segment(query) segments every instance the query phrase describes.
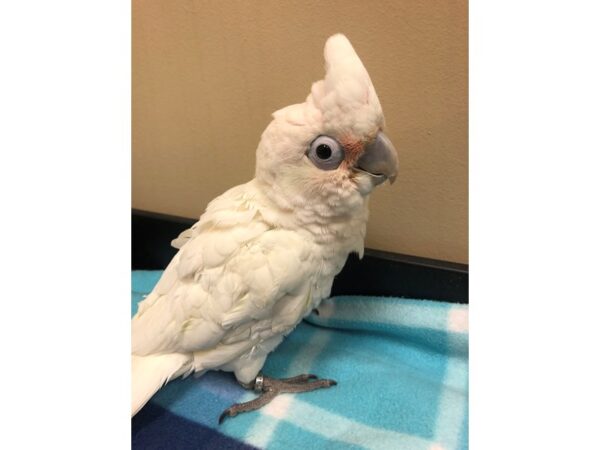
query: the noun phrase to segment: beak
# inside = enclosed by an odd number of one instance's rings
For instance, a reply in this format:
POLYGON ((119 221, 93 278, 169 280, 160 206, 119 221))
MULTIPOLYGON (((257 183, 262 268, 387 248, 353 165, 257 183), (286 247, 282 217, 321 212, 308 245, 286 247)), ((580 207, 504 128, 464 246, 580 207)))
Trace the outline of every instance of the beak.
POLYGON ((376 178, 375 183, 377 185, 383 183, 387 178, 392 185, 397 175, 398 169, 398 156, 395 148, 387 136, 381 130, 377 135, 375 139, 366 145, 363 155, 358 160, 355 168, 360 171, 365 172, 376 178))

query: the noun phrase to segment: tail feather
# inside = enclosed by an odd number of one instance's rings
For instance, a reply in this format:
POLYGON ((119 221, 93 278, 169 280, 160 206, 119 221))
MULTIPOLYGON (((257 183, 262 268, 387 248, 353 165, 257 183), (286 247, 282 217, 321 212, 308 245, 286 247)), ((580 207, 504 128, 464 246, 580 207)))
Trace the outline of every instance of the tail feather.
POLYGON ((131 355, 132 373, 132 396, 131 413, 132 417, 138 412, 159 389, 172 379, 190 372, 191 368, 192 359, 191 355, 175 353, 171 354, 141 356, 131 355))

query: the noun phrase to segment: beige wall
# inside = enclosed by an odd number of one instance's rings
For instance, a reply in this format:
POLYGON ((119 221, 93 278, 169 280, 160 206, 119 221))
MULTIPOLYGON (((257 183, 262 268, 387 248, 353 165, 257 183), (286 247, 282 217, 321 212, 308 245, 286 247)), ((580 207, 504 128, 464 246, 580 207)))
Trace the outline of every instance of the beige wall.
POLYGON ((276 109, 305 100, 312 82, 323 77, 323 46, 327 36, 341 31, 349 37, 371 76, 386 115, 387 131, 400 153, 400 174, 394 186, 386 185, 372 195, 367 247, 458 262, 467 262, 467 200, 468 184, 467 111, 467 0, 320 1, 251 1, 133 0, 133 208, 197 218, 210 200, 230 187, 253 178, 255 150, 261 134, 276 109))

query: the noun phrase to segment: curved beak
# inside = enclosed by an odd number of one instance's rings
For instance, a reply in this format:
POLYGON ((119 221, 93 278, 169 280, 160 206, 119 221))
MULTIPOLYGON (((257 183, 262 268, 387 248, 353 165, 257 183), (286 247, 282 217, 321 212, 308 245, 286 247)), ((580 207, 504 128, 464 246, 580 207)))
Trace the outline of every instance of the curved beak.
POLYGON ((376 185, 383 183, 387 179, 392 184, 395 180, 398 170, 398 156, 395 148, 387 136, 381 130, 377 135, 375 139, 366 145, 363 155, 358 159, 355 169, 365 172, 374 177, 376 185))

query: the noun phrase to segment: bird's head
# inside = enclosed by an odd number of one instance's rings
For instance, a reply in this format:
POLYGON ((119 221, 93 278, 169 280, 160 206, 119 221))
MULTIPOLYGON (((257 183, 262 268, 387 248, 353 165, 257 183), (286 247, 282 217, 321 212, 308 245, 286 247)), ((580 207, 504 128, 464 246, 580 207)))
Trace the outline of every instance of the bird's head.
POLYGON ((270 188, 278 202, 295 209, 307 209, 325 217, 347 214, 363 206, 366 198, 373 188, 387 180, 393 182, 397 174, 398 160, 396 150, 383 131, 384 119, 380 103, 368 73, 345 35, 337 34, 327 40, 324 51, 326 71, 325 78, 314 83, 305 102, 286 107, 274 113, 272 121, 263 134, 257 152, 256 178, 270 188))

